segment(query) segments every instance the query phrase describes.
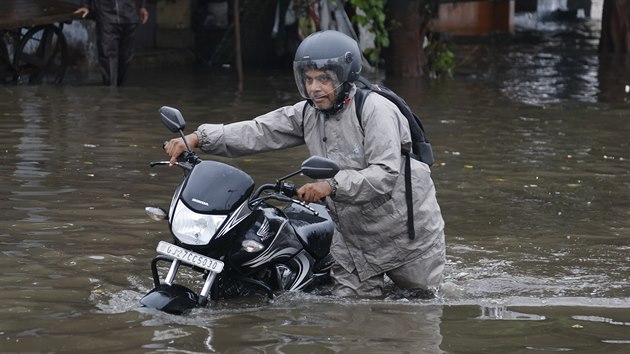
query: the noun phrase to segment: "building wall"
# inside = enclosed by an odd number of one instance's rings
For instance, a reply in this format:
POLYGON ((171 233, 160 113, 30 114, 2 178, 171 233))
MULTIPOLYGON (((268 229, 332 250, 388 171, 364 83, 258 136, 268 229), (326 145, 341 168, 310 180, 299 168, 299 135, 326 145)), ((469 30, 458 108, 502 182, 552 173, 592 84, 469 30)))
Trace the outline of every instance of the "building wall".
POLYGON ((514 0, 498 0, 494 1, 472 1, 448 3, 442 3, 439 8, 438 18, 431 27, 433 31, 448 32, 458 35, 478 35, 497 31, 510 33, 513 32, 514 16, 514 0))

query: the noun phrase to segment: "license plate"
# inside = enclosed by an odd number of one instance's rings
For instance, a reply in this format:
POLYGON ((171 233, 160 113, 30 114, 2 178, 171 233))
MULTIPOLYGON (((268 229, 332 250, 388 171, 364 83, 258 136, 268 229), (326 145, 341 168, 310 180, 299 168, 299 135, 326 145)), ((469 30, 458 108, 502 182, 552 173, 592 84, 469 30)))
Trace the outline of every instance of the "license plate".
POLYGON ((223 262, 191 251, 164 241, 160 241, 157 247, 157 252, 177 259, 185 263, 208 270, 212 272, 219 273, 223 270, 224 264, 223 262))

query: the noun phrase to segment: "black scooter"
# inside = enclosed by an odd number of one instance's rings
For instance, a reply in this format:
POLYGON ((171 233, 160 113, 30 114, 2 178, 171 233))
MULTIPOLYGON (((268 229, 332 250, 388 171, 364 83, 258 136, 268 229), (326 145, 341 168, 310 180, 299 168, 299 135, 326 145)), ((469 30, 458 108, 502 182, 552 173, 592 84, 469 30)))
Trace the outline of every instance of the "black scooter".
MULTIPOLYGON (((172 242, 160 241, 157 247, 158 255, 150 262, 155 288, 139 300, 144 306, 175 314, 181 314, 197 307, 205 307, 208 301, 263 293, 272 299, 275 292, 297 290, 307 291, 328 280, 332 259, 329 252, 334 225, 325 207, 316 203, 306 204, 295 199, 296 188, 285 181, 289 178, 301 174, 314 179, 332 178, 340 169, 335 162, 322 157, 313 156, 303 162, 300 170, 278 179, 276 183, 262 185, 254 192, 254 180, 240 169, 217 161, 203 161, 188 147, 176 165, 184 171, 184 179, 175 190, 168 213, 159 207, 147 207, 146 212, 153 220, 167 220, 173 237, 172 242), (186 266, 198 272, 204 280, 201 291, 197 293, 185 286, 174 282, 180 266, 186 266), (160 279, 158 268, 159 262, 170 262, 170 267, 164 281, 160 279), (282 208, 271 204, 281 204, 282 208)), ((163 106, 159 111, 163 122, 171 131, 184 137, 185 120, 179 110, 163 106)), ((150 166, 169 165, 168 161, 151 162, 150 166)))

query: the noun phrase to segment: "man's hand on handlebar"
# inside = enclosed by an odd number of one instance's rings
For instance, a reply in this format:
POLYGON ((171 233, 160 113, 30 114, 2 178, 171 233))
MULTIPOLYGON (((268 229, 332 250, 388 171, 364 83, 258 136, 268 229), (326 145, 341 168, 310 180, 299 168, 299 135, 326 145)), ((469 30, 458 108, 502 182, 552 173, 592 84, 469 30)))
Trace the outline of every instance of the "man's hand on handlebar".
MULTIPOLYGON (((170 157, 169 165, 172 166, 176 163, 178 158, 185 152, 187 151, 186 145, 182 138, 175 138, 164 143, 163 147, 165 151, 170 157)), ((197 135, 193 133, 186 136, 186 140, 190 148, 193 149, 197 147, 198 143, 198 139, 197 135)))
POLYGON ((319 182, 307 183, 297 190, 297 198, 302 201, 307 202, 319 202, 328 196, 332 194, 332 188, 328 182, 324 181, 319 182))

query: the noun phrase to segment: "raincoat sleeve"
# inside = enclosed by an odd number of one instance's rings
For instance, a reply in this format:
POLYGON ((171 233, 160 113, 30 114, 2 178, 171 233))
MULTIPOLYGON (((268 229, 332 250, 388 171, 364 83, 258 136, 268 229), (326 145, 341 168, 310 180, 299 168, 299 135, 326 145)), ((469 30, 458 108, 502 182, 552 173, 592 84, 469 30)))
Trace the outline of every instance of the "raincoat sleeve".
MULTIPOLYGON (((359 169, 351 168, 341 170, 335 177, 338 184, 338 189, 334 201, 349 203, 363 203, 367 202, 378 203, 383 202, 391 198, 392 192, 403 167, 403 161, 401 149, 409 140, 408 126, 405 121, 401 120, 402 115, 394 104, 376 94, 371 94, 365 102, 362 114, 363 138, 363 167, 359 169)), ((356 121, 356 116, 352 118, 356 121)))
POLYGON ((304 144, 301 109, 303 103, 294 105, 283 107, 250 120, 242 121, 229 124, 202 124, 195 132, 200 140, 198 146, 203 152, 229 157, 234 157, 292 147, 304 144))

